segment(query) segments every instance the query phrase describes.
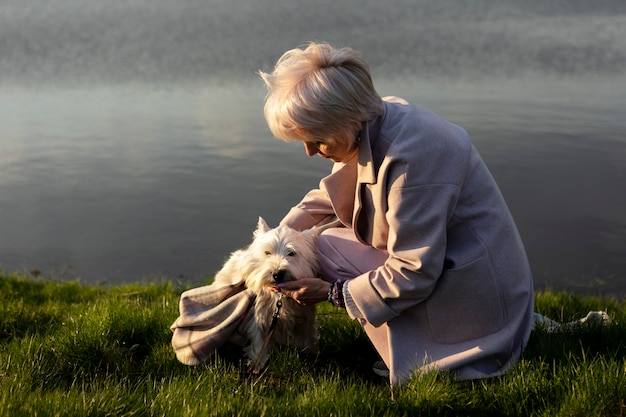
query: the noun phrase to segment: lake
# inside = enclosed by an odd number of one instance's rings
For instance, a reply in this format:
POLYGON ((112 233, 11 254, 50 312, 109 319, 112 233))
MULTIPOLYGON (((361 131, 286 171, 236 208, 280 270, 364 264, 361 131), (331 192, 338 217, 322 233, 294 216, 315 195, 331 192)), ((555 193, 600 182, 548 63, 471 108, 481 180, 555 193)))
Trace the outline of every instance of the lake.
POLYGON ((305 156, 302 146, 273 140, 262 117, 264 89, 255 71, 269 70, 281 53, 308 40, 322 40, 360 50, 370 65, 380 95, 397 95, 428 108, 465 128, 495 176, 515 217, 527 249, 538 289, 550 288, 589 293, 624 295, 626 288, 626 192, 626 5, 620 1, 570 1, 557 3, 471 0, 464 2, 440 1, 187 1, 29 1, 8 0, 0 12, 0 270, 36 271, 59 278, 94 283, 172 280, 197 285, 216 272, 230 252, 249 243, 259 215, 273 225, 330 170, 330 162, 305 156))

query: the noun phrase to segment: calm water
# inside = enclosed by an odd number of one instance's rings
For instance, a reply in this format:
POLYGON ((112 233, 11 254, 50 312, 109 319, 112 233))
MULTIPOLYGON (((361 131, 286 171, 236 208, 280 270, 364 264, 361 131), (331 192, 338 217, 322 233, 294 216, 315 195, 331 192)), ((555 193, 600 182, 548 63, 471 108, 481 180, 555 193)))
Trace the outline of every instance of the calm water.
POLYGON ((626 5, 621 1, 569 1, 547 6, 543 2, 449 1, 342 2, 330 1, 151 1, 142 2, 50 1, 34 0, 26 6, 15 0, 0 7, 0 270, 40 270, 47 275, 108 283, 169 278, 198 284, 215 272, 230 252, 248 243, 259 214, 274 225, 330 168, 328 161, 306 157, 301 146, 272 139, 262 117, 263 88, 254 71, 268 70, 282 52, 312 38, 360 49, 371 65, 381 95, 398 95, 432 109, 467 129, 503 190, 526 244, 538 288, 547 287, 605 294, 626 293, 626 192, 626 5))

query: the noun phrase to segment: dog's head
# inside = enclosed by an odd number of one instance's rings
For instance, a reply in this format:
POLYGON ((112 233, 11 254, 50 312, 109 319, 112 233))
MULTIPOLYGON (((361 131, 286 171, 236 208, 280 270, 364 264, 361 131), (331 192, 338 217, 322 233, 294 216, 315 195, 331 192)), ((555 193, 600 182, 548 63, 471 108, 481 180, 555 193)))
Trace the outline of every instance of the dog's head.
POLYGON ((244 269, 243 274, 246 278, 246 285, 254 291, 258 291, 265 287, 273 287, 282 282, 317 276, 318 269, 316 251, 316 242, 320 229, 311 229, 300 232, 283 225, 271 229, 263 218, 259 218, 257 228, 254 233, 254 239, 250 246, 246 249, 243 255, 241 265, 244 269))

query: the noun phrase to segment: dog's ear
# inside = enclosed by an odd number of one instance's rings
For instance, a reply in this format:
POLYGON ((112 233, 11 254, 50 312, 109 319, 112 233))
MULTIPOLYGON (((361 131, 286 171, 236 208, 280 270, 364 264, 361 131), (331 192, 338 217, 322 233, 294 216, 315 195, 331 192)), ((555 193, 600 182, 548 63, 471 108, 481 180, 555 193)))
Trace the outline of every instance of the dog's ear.
POLYGON ((301 233, 304 237, 308 238, 317 239, 317 238, 322 231, 322 229, 318 227, 314 226, 312 228, 303 230, 301 233))
POLYGON ((343 224, 337 219, 335 219, 335 220, 329 223, 319 226, 314 226, 310 229, 309 230, 312 235, 317 236, 322 232, 327 229, 337 227, 343 227, 343 224))
POLYGON ((313 238, 317 238, 324 230, 335 227, 343 227, 342 223, 337 219, 329 223, 319 226, 314 226, 302 232, 315 237, 313 238))
POLYGON ((271 230, 271 229, 266 222, 262 217, 259 217, 257 228, 254 233, 254 237, 256 237, 261 234, 271 230))

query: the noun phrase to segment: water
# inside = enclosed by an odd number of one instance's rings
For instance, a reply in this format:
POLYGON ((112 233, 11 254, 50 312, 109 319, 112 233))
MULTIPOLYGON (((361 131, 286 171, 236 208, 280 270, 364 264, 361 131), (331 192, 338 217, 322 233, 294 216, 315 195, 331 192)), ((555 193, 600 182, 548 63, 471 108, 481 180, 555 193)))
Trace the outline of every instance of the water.
POLYGON ((59 277, 110 283, 168 278, 197 284, 216 271, 229 252, 248 243, 259 214, 274 225, 330 168, 329 162, 305 156, 302 147, 272 139, 262 117, 263 88, 254 71, 268 70, 283 51, 310 39, 324 40, 359 49, 370 63, 381 95, 395 94, 422 105, 465 127, 498 181, 516 219, 529 254, 537 286, 605 294, 623 294, 626 287, 626 196, 623 185, 626 169, 626 5, 620 1, 509 2, 473 0, 453 1, 245 1, 53 1, 33 0, 26 5, 15 0, 0 7, 0 270, 36 270, 59 277))

